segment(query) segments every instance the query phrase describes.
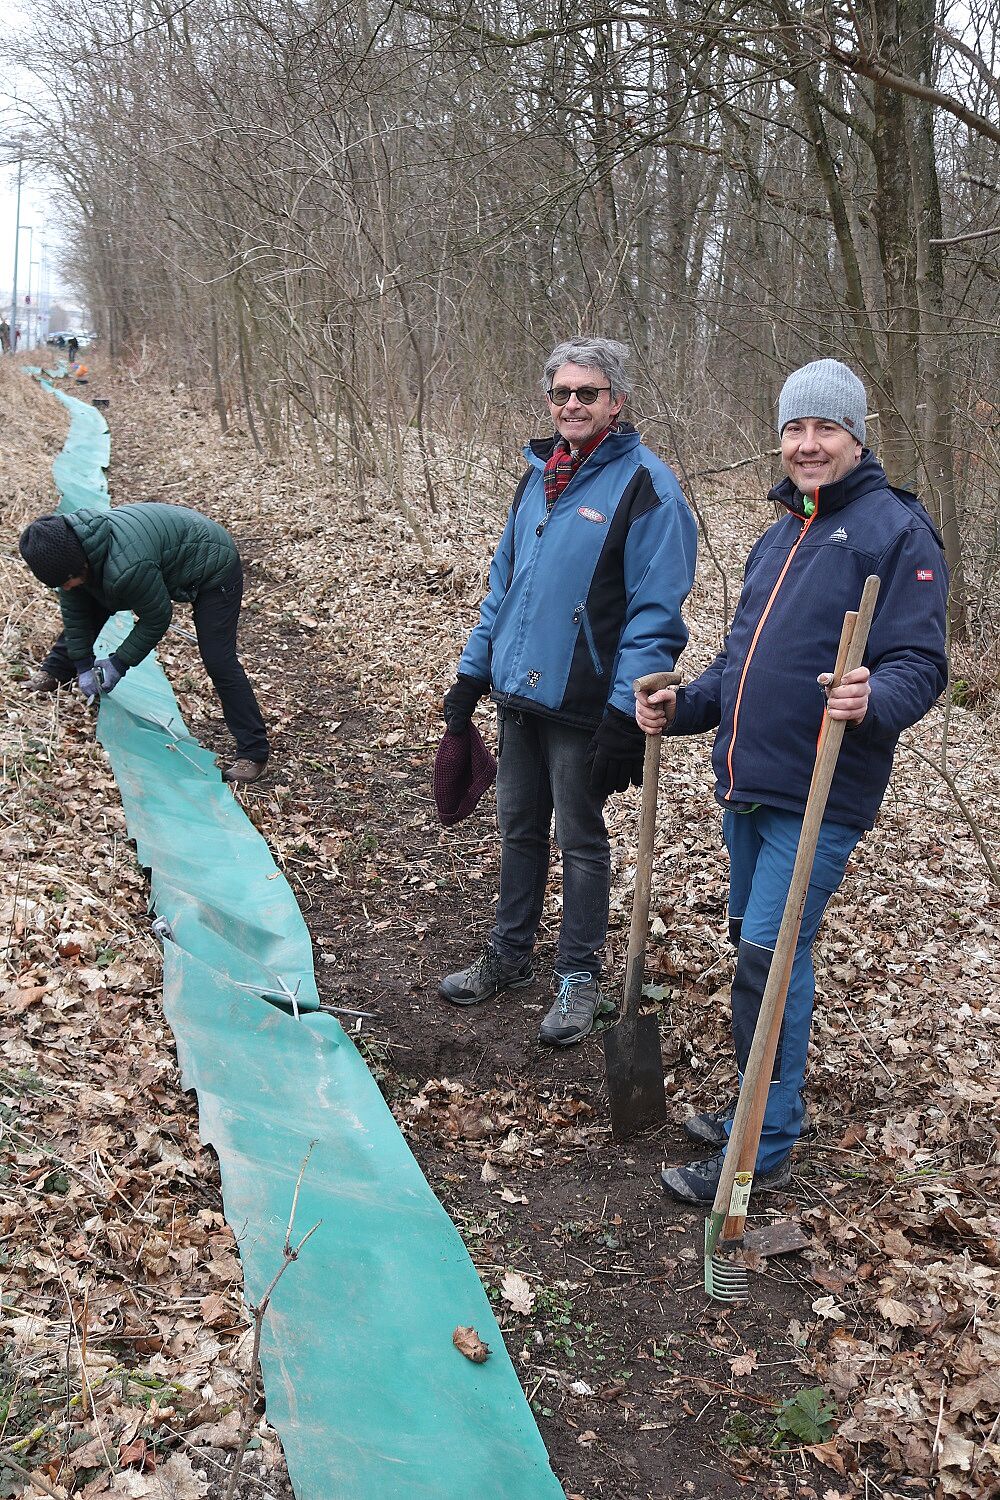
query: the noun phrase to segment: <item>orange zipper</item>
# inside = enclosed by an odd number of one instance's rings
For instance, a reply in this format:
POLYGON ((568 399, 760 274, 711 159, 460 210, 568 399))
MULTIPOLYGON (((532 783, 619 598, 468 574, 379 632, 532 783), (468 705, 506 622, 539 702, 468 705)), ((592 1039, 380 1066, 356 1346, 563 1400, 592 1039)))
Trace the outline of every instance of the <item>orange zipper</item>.
POLYGON ((730 744, 727 754, 727 765, 730 776, 730 785, 725 795, 725 800, 730 800, 734 789, 733 754, 737 737, 738 721, 743 690, 746 678, 760 634, 797 550, 813 521, 819 513, 818 488, 814 493, 814 510, 812 515, 806 519, 799 536, 796 540, 773 588, 754 633, 741 674, 733 716, 733 725, 730 744))

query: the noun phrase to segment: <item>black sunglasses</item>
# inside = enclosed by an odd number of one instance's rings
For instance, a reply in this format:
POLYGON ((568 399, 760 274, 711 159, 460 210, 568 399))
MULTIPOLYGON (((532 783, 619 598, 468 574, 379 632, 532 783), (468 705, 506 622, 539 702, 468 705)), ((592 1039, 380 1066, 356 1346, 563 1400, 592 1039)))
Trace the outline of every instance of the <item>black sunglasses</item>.
POLYGON ((596 387, 587 385, 576 388, 562 386, 549 389, 547 393, 548 398, 554 405, 561 406, 566 405, 574 394, 581 404, 589 406, 595 403, 602 392, 611 392, 611 387, 596 387))

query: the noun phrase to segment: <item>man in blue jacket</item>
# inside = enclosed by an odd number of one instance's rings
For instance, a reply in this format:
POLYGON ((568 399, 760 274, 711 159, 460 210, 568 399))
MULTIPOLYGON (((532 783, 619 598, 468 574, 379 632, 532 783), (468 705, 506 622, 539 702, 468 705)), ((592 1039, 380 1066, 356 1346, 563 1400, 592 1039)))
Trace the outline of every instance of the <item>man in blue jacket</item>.
POLYGON ((467 968, 443 978, 439 993, 456 1005, 469 1006, 533 982, 532 952, 544 903, 553 815, 563 866, 563 910, 554 975, 557 997, 541 1025, 540 1040, 563 1047, 588 1036, 603 999, 600 982, 609 906, 610 850, 602 806, 610 793, 641 784, 645 737, 635 724, 632 680, 648 672, 671 669, 688 639, 680 611, 694 578, 696 526, 673 474, 620 418, 629 393, 624 364, 631 351, 611 340, 578 338, 557 345, 544 367, 543 387, 555 434, 525 448, 529 466, 518 486, 489 574, 489 589, 444 704, 449 732, 463 733, 479 700, 489 692, 499 711, 498 819, 502 843, 499 899, 495 921, 481 956, 467 968))
MULTIPOLYGON (((729 924, 738 959, 732 990, 733 1033, 738 1068, 745 1066, 787 896, 824 710, 847 727, 823 822, 793 966, 756 1166, 755 1186, 783 1187, 790 1179, 790 1153, 801 1129, 803 1085, 815 987, 811 951, 827 902, 842 880, 849 856, 864 832, 872 827, 887 786, 899 734, 925 715, 947 684, 945 633, 948 576, 941 541, 925 509, 911 493, 893 488, 865 441, 866 392, 860 380, 841 362, 824 358, 791 374, 780 394, 778 424, 785 477, 768 496, 787 511, 754 545, 747 560, 743 588, 723 651, 691 685, 638 698, 635 717, 647 733, 687 734, 716 728, 713 763, 730 861, 729 924), (829 689, 845 613, 857 607, 866 577, 874 572, 882 582, 863 665, 829 689)), ((708 1160, 663 1171, 663 1187, 681 1202, 710 1203, 714 1197, 732 1118, 731 1109, 690 1117, 685 1126, 692 1139, 717 1148, 708 1160)))

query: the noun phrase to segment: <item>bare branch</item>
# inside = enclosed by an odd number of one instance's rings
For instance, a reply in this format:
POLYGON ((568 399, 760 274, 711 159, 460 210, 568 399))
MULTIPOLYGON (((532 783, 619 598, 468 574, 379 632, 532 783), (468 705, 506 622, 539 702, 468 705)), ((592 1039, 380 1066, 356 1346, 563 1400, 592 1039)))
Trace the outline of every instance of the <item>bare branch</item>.
POLYGON ((937 37, 969 61, 978 75, 992 92, 1000 99, 1000 80, 987 67, 982 57, 958 37, 940 25, 935 25, 934 32, 937 37))
POLYGON ((927 242, 931 245, 953 245, 1000 235, 1000 224, 991 228, 964 233, 953 237, 931 239, 927 242))
POLYGON ((847 70, 865 77, 882 87, 892 89, 937 106, 961 121, 974 131, 1000 144, 1000 128, 986 117, 969 109, 949 94, 889 69, 876 58, 857 52, 847 52, 830 41, 826 48, 827 55, 847 70))

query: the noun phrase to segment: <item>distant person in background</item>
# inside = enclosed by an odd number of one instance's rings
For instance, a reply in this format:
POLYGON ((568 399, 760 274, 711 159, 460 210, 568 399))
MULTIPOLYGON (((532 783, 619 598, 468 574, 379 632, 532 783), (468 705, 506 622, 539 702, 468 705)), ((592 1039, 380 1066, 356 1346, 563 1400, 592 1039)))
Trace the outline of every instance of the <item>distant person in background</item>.
POLYGON ((79 353, 79 343, 76 335, 71 335, 67 341, 66 347, 68 359, 71 364, 77 362, 79 353))
POLYGON ((45 515, 28 525, 19 538, 19 553, 40 582, 57 590, 64 630, 27 686, 34 692, 52 692, 75 679, 88 700, 113 691, 125 673, 151 653, 170 625, 173 601, 191 602, 199 653, 221 702, 223 716, 237 746, 237 759, 223 774, 228 783, 250 783, 263 776, 270 753, 267 733, 256 697, 235 651, 243 588, 243 570, 234 540, 221 525, 192 509, 159 503, 140 503, 108 509, 82 508, 69 515, 45 515), (137 616, 129 635, 106 658, 95 660, 95 641, 108 618, 124 609, 137 616))
POLYGON ((11 343, 10 334, 10 326, 6 319, 0 319, 0 349, 4 353, 10 352, 11 343))

